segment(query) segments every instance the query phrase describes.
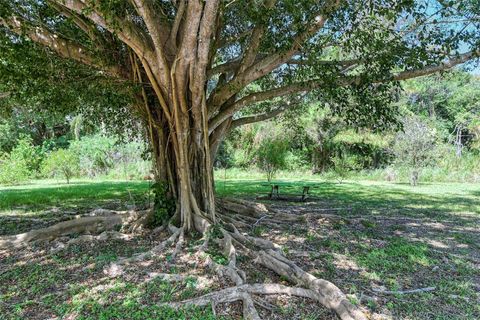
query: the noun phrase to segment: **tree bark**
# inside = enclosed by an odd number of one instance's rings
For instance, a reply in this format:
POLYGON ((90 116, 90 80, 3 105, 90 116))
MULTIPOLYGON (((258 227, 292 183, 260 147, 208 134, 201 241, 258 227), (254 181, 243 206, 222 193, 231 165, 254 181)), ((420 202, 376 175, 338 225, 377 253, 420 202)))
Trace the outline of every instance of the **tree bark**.
POLYGON ((149 121, 148 125, 150 142, 153 156, 156 182, 167 186, 166 198, 174 199, 176 210, 172 220, 184 227, 186 231, 195 230, 202 233, 206 231, 208 225, 215 222, 215 210, 212 157, 207 131, 197 131, 189 129, 194 122, 193 117, 187 114, 182 117, 178 117, 175 122, 178 127, 185 128, 181 131, 175 130, 166 120, 161 124, 157 121, 149 121))

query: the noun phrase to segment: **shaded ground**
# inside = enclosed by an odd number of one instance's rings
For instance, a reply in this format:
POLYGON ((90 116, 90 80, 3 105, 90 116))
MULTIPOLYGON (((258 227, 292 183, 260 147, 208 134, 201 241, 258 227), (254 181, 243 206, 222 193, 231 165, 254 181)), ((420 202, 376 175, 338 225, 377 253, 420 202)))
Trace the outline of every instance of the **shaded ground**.
MULTIPOLYGON (((374 319, 480 319, 480 186, 469 184, 431 184, 412 189, 406 185, 367 183, 345 183, 287 182, 280 190, 298 194, 304 184, 316 185, 313 191, 316 198, 304 203, 272 202, 272 207, 293 214, 307 214, 307 224, 286 225, 274 231, 259 223, 245 232, 270 239, 282 245, 284 253, 307 271, 333 282, 349 295, 351 302, 360 304, 374 319), (415 294, 382 294, 384 290, 397 291, 435 286, 434 291, 415 294)), ((184 254, 171 262, 170 250, 143 263, 131 265, 120 274, 114 275, 108 272, 110 264, 119 257, 145 251, 155 245, 163 237, 140 236, 122 240, 98 241, 70 246, 57 251, 57 243, 39 244, 23 250, 0 252, 0 319, 43 319, 59 317, 74 319, 195 319, 240 318, 241 304, 216 306, 216 317, 211 308, 175 311, 158 306, 161 302, 182 300, 230 285, 203 268, 202 260, 195 256, 196 239, 190 239, 184 254), (173 283, 162 279, 159 273, 189 275, 181 281, 173 283)), ((121 209, 148 202, 148 183, 115 182, 93 183, 85 182, 73 185, 45 185, 0 188, 0 234, 13 234, 41 225, 48 225, 98 207, 113 207, 121 209)), ((265 298, 269 308, 257 307, 264 319, 336 319, 330 312, 308 300, 278 295, 265 298)), ((217 181, 217 190, 220 195, 236 195, 248 198, 267 189, 253 181, 217 181)), ((249 282, 290 283, 255 265, 245 257, 240 257, 239 265, 247 272, 249 282)), ((211 251, 211 257, 221 264, 225 259, 220 252, 211 251)))

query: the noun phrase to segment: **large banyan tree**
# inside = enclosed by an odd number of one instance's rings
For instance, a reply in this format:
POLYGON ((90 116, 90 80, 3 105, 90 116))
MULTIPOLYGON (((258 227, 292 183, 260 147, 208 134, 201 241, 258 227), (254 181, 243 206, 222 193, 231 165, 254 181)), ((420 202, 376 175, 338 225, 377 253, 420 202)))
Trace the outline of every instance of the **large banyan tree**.
MULTIPOLYGON (((480 52, 480 3, 476 0, 464 1, 422 0, 363 1, 343 0, 0 0, 0 23, 4 39, 13 46, 21 42, 30 41, 47 48, 51 53, 90 67, 115 83, 136 84, 137 90, 133 90, 131 108, 145 121, 155 163, 157 180, 166 184, 166 196, 175 199, 177 225, 182 231, 196 230, 203 233, 220 218, 214 197, 213 162, 220 143, 228 132, 239 125, 265 120, 286 112, 299 112, 295 108, 302 99, 308 98, 331 102, 337 112, 342 112, 352 121, 369 121, 376 126, 393 118, 392 111, 381 97, 391 94, 398 81, 445 70, 477 58, 480 52)), ((247 239, 235 230, 235 219, 223 217, 223 222, 230 222, 234 231, 223 230, 226 248, 233 248, 231 238, 238 242, 251 241, 264 250, 256 259, 322 294, 313 298, 334 309, 344 319, 364 317, 332 285, 305 273, 274 250, 275 246, 259 240, 247 239)), ((222 210, 256 211, 242 202, 220 205, 222 210)), ((241 285, 241 272, 235 271, 234 253, 229 257, 234 266, 227 273, 241 285)))
MULTIPOLYGON (((239 125, 267 119, 295 106, 299 95, 310 92, 340 100, 348 96, 368 96, 384 89, 396 81, 447 69, 477 57, 479 44, 479 1, 402 1, 234 0, 230 1, 210 0, 205 1, 157 0, 2 0, 0 23, 11 36, 11 41, 18 41, 14 34, 26 37, 65 58, 75 60, 99 70, 110 77, 138 83, 142 88, 132 105, 148 124, 149 136, 155 159, 157 180, 168 183, 169 192, 176 200, 182 225, 188 230, 195 228, 201 231, 203 221, 215 222, 215 214, 212 163, 219 145, 228 131, 239 125)), ((357 118, 377 116, 379 120, 388 114, 388 109, 366 100, 348 113, 357 118)))

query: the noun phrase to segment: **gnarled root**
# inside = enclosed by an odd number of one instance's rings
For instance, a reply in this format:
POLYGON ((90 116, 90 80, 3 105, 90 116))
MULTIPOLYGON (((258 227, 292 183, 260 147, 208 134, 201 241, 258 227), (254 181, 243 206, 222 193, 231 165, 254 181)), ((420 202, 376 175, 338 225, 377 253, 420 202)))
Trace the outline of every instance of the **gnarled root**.
POLYGON ((11 236, 0 237, 0 249, 18 248, 35 241, 48 241, 59 237, 73 234, 92 233, 97 234, 105 231, 112 230, 118 227, 127 225, 139 219, 148 213, 148 211, 136 212, 119 212, 101 209, 103 210, 96 210, 91 214, 99 214, 94 216, 88 216, 61 222, 46 228, 32 230, 28 232, 11 236))
MULTIPOLYGON (((238 286, 231 287, 207 294, 200 297, 186 300, 179 302, 165 303, 161 305, 167 305, 176 308, 184 305, 205 306, 211 304, 215 306, 222 303, 229 303, 237 301, 243 301, 243 315, 245 319, 260 319, 254 305, 254 301, 251 295, 268 295, 281 294, 309 298, 313 300, 319 301, 319 295, 313 290, 296 287, 291 287, 278 284, 264 284, 258 283, 256 284, 245 284, 238 286)), ((341 317, 343 319, 347 319, 349 318, 341 317)), ((356 320, 361 318, 352 318, 356 320)))
POLYGON ((256 225, 260 223, 273 226, 285 224, 289 224, 293 222, 305 221, 305 215, 291 215, 283 213, 268 207, 267 205, 261 203, 257 203, 241 199, 224 198, 224 199, 217 200, 216 204, 218 209, 220 218, 226 222, 234 225, 239 228, 251 225, 256 225))
POLYGON ((341 319, 367 319, 358 308, 348 301, 347 297, 342 293, 340 289, 330 282, 322 279, 317 278, 311 274, 306 272, 294 263, 283 256, 278 252, 271 250, 259 252, 256 262, 270 269, 280 275, 285 277, 294 282, 310 289, 315 293, 314 299, 326 307, 336 312, 341 319))
MULTIPOLYGON (((233 257, 236 253, 232 243, 232 239, 245 250, 249 256, 255 258, 255 262, 260 264, 280 275, 287 277, 290 281, 309 289, 295 288, 290 289, 291 294, 310 298, 318 302, 324 306, 336 312, 341 319, 348 320, 362 320, 367 318, 356 306, 349 302, 347 298, 340 289, 331 282, 317 278, 299 267, 292 261, 283 256, 279 250, 280 246, 270 241, 263 239, 254 237, 240 233, 237 228, 238 223, 233 223, 234 219, 243 213, 239 208, 248 207, 249 202, 242 200, 228 201, 234 205, 230 207, 235 209, 237 213, 233 216, 225 213, 219 215, 224 222, 229 221, 226 225, 231 231, 222 229, 224 248, 225 255, 229 257, 229 261, 235 261, 233 257), (249 249, 253 247, 255 250, 249 249)), ((248 304, 254 307, 251 297, 245 299, 245 290, 250 294, 252 289, 243 284, 240 286, 237 282, 237 287, 229 288, 232 291, 222 292, 228 297, 243 301, 244 307, 248 304), (240 290, 238 294, 234 292, 240 290)), ((258 218, 262 216, 270 216, 270 220, 284 219, 284 215, 281 215, 275 212, 271 215, 267 212, 269 210, 259 204, 256 204, 245 211, 246 216, 251 217, 258 218)), ((254 288, 270 289, 274 288, 278 291, 287 290, 283 287, 258 287, 254 288)), ((289 222, 299 218, 287 218, 289 222)), ((252 318, 252 313, 247 314, 252 318)))

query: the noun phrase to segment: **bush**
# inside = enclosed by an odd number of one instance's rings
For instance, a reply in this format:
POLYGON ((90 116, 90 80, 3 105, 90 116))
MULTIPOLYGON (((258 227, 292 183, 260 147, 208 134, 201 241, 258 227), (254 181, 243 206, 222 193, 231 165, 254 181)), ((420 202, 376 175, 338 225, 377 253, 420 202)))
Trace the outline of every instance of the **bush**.
POLYGON ((257 158, 257 164, 260 170, 267 174, 267 180, 270 182, 273 178, 278 170, 286 168, 286 159, 288 151, 288 146, 287 142, 283 139, 275 137, 267 137, 261 141, 258 151, 257 158))
POLYGON ((431 164, 434 157, 434 147, 436 146, 437 138, 436 130, 420 118, 415 116, 404 118, 403 125, 403 132, 400 132, 396 135, 393 147, 393 151, 396 157, 396 162, 401 165, 408 165, 411 169, 411 184, 416 185, 418 180, 421 168, 431 164))
POLYGON ((115 145, 117 141, 115 137, 110 137, 96 134, 98 135, 88 136, 84 137, 80 140, 72 142, 70 148, 74 153, 78 155, 81 174, 92 177, 105 173, 114 166, 115 145))
POLYGON ((13 149, 10 154, 12 158, 18 159, 22 159, 25 163, 29 172, 29 174, 33 174, 39 172, 44 155, 40 147, 34 146, 31 137, 25 136, 18 140, 17 145, 13 149))
POLYGON ((0 159, 0 184, 15 184, 24 181, 28 180, 30 176, 30 172, 28 168, 28 165, 24 158, 17 153, 12 153, 7 155, 0 159))
POLYGON ((78 175, 80 167, 79 166, 79 158, 72 150, 66 149, 60 149, 50 153, 45 160, 43 164, 43 172, 46 176, 51 177, 56 177, 60 176, 64 177, 69 184, 71 178, 78 175))
POLYGON ((13 184, 28 180, 33 175, 39 171, 40 166, 43 156, 41 149, 33 145, 30 137, 24 136, 17 143, 10 153, 3 156, 0 160, 0 183, 5 184, 13 184))
POLYGON ((5 152, 10 152, 14 147, 16 143, 16 141, 18 137, 14 129, 14 126, 10 123, 1 119, 0 120, 0 153, 5 152))
POLYGON ((338 181, 341 182, 348 177, 351 171, 359 170, 361 166, 359 162, 359 157, 355 155, 336 155, 330 159, 334 165, 333 170, 338 181))

